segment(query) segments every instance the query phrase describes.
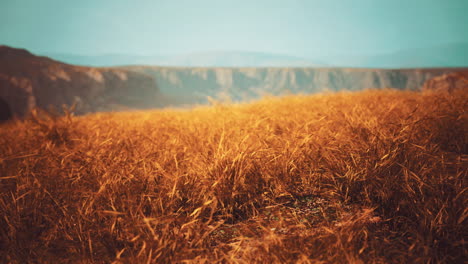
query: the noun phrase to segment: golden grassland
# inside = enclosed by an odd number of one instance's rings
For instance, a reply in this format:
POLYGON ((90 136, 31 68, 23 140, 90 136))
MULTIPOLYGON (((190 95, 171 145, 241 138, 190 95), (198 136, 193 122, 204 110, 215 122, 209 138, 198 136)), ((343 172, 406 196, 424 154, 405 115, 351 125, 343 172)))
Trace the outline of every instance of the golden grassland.
POLYGON ((217 105, 189 110, 168 110, 116 113, 100 113, 79 117, 36 114, 27 120, 10 122, 0 127, 0 263, 156 263, 183 262, 268 263, 461 263, 467 259, 467 216, 468 94, 463 91, 448 93, 384 90, 264 99, 250 104, 217 105))

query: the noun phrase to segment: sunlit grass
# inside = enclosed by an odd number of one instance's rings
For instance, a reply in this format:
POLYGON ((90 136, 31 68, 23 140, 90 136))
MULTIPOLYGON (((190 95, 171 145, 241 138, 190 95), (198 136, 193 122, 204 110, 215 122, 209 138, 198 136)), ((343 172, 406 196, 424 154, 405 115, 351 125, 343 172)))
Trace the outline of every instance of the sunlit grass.
POLYGON ((309 263, 459 263, 466 259, 467 193, 467 115, 468 95, 462 91, 451 94, 406 92, 387 90, 265 99, 251 104, 225 105, 221 104, 184 111, 167 110, 119 113, 102 113, 79 117, 53 117, 39 113, 25 121, 17 121, 0 126, 0 262, 24 263, 29 262, 85 262, 146 263, 191 262, 276 263, 292 262, 309 263))

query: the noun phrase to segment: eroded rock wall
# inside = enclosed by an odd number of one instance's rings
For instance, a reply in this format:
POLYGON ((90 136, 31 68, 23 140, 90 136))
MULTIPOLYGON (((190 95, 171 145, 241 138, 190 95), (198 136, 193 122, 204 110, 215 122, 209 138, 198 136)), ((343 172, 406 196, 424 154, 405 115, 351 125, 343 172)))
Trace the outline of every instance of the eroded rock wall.
POLYGON ((7 103, 13 115, 20 117, 24 116, 32 109, 36 107, 47 109, 51 106, 60 109, 65 105, 71 105, 76 104, 76 114, 100 111, 108 111, 125 109, 158 107, 162 104, 159 90, 153 77, 140 73, 123 69, 80 67, 57 62, 45 57, 38 57, 24 50, 0 46, 0 99, 7 103))
POLYGON ((207 96, 218 98, 228 97, 238 101, 258 98, 265 94, 278 95, 292 93, 301 93, 308 94, 326 91, 334 91, 349 90, 353 91, 376 88, 392 88, 404 90, 419 90, 426 81, 438 76, 458 70, 459 69, 407 69, 395 70, 371 69, 323 68, 189 68, 138 66, 133 66, 124 68, 126 69, 150 75, 154 78, 163 93, 177 97, 186 97, 199 102, 204 102, 207 96))

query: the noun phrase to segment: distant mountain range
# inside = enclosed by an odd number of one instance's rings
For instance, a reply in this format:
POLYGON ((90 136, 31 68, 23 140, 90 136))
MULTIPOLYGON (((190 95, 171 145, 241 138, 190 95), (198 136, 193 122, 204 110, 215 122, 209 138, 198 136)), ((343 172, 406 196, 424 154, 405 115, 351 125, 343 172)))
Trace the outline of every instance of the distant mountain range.
POLYGON ((448 44, 431 47, 415 49, 407 49, 396 52, 369 57, 362 62, 362 65, 369 65, 374 68, 406 68, 429 67, 468 67, 468 43, 455 43, 453 44, 448 44))
POLYGON ((328 66, 333 67, 358 68, 376 68, 391 69, 414 68, 436 68, 459 67, 468 67, 468 43, 453 43, 429 47, 404 49, 397 51, 385 53, 362 53, 348 54, 344 53, 338 54, 325 54, 317 56, 317 60, 325 62, 328 66))
POLYGON ((313 61, 303 58, 292 56, 276 54, 257 52, 229 51, 224 52, 220 51, 213 52, 196 53, 172 57, 168 58, 163 62, 162 66, 174 66, 197 67, 320 67, 327 66, 322 62, 313 61))
POLYGON ((204 52, 170 56, 156 55, 143 56, 141 55, 131 55, 113 54, 94 56, 87 56, 51 53, 45 55, 60 61, 66 62, 71 64, 87 66, 113 66, 136 65, 152 65, 174 67, 269 67, 315 67, 326 66, 322 63, 315 63, 303 58, 286 55, 258 52, 230 51, 215 51, 213 52, 204 52))
POLYGON ((235 51, 219 51, 205 52, 177 55, 151 55, 147 56, 137 55, 111 54, 95 56, 49 53, 43 54, 51 58, 71 64, 87 66, 116 66, 143 65, 177 67, 323 67, 379 68, 396 69, 402 68, 468 67, 468 43, 453 43, 433 47, 413 48, 387 53, 338 54, 318 54, 313 58, 301 57, 278 54, 259 52, 235 51))

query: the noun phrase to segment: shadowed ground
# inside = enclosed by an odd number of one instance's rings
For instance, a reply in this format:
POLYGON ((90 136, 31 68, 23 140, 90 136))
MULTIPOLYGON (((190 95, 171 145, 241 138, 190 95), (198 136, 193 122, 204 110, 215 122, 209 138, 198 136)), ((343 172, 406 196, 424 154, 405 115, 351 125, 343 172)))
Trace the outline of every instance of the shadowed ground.
POLYGON ((12 117, 12 113, 10 107, 6 101, 1 98, 0 99, 0 122, 3 122, 11 119, 12 117))

